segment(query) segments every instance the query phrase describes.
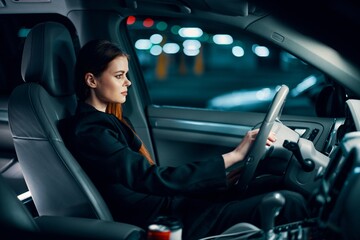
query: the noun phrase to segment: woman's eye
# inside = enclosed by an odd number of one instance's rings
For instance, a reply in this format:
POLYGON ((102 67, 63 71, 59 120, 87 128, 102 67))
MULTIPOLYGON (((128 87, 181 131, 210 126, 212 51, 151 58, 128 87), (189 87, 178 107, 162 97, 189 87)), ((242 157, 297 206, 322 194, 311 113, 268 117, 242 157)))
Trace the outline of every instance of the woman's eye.
POLYGON ((122 73, 121 75, 118 75, 114 76, 118 79, 121 79, 123 77, 122 73))

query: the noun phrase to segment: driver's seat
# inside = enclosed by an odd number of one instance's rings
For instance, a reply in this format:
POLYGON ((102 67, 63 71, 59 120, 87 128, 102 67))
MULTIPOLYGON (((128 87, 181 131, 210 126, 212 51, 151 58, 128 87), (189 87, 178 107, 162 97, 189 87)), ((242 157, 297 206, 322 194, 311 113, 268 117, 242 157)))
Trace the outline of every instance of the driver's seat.
MULTIPOLYGON (((24 47, 21 70, 25 83, 14 89, 9 100, 9 123, 13 138, 15 149, 27 184, 39 215, 91 218, 112 221, 112 215, 100 194, 88 177, 65 146, 57 128, 59 120, 68 117, 74 113, 76 106, 76 99, 73 80, 73 70, 76 58, 75 50, 72 38, 68 30, 64 25, 54 22, 47 22, 36 25, 27 36, 24 47)), ((142 231, 141 229, 133 226, 132 231, 142 231)))

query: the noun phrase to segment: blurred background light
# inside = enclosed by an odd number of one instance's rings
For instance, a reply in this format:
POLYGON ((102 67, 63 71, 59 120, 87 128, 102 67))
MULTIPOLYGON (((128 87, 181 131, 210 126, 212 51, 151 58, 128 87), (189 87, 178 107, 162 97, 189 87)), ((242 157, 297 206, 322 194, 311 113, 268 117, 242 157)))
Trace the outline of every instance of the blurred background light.
POLYGON ((150 50, 150 54, 151 54, 155 56, 157 56, 161 54, 162 52, 162 47, 159 45, 153 45, 150 50))
POLYGON ((147 19, 144 19, 143 24, 143 26, 149 28, 153 26, 154 24, 154 23, 153 19, 149 18, 145 18, 147 19))
POLYGON ((200 50, 198 49, 188 49, 184 48, 183 51, 185 55, 190 56, 197 56, 200 52, 200 50))
POLYGON ((262 89, 257 91, 256 94, 256 98, 259 100, 267 100, 272 97, 272 90, 269 88, 264 88, 262 89))
POLYGON ((233 43, 233 39, 232 36, 231 36, 227 34, 217 34, 213 36, 213 39, 214 43, 218 44, 219 45, 228 45, 233 43))
POLYGON ((151 48, 152 44, 149 39, 140 39, 136 41, 135 44, 135 48, 141 50, 147 50, 151 48))
POLYGON ((203 33, 202 29, 195 27, 182 27, 184 28, 180 28, 178 32, 181 37, 188 38, 197 38, 202 36, 203 34, 203 33))
POLYGON ((135 23, 136 19, 134 16, 129 16, 127 19, 127 25, 131 25, 135 23))
POLYGON ((312 87, 317 83, 318 79, 315 75, 310 75, 301 82, 293 89, 291 91, 291 95, 294 97, 296 97, 306 91, 312 87))
POLYGON ((268 48, 264 46, 260 46, 255 44, 255 45, 252 46, 252 50, 254 53, 255 54, 259 57, 268 57, 270 53, 269 49, 268 48))
POLYGON ((175 25, 171 27, 171 31, 174 35, 178 35, 178 33, 181 27, 177 25, 175 25))
POLYGON ((191 50, 198 50, 201 46, 201 45, 200 41, 196 40, 188 39, 189 40, 185 40, 183 43, 183 45, 184 49, 191 50))
POLYGON ((168 54, 175 54, 179 52, 180 48, 180 46, 178 44, 174 43, 166 43, 163 47, 163 51, 168 54))
POLYGON ((150 41, 152 44, 159 44, 161 43, 163 39, 162 35, 158 34, 153 34, 152 36, 151 34, 150 41))
POLYGON ((242 47, 238 46, 234 46, 232 49, 232 51, 233 55, 237 57, 241 57, 244 56, 244 49, 242 47))
POLYGON ((156 28, 161 31, 163 31, 167 29, 168 25, 166 22, 161 21, 156 24, 156 28))

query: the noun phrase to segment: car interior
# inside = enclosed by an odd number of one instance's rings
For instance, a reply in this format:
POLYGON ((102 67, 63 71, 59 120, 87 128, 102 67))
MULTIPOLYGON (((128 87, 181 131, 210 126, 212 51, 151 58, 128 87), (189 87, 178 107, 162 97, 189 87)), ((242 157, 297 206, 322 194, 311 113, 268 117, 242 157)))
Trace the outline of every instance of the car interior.
MULTIPOLYGON (((322 14, 315 14, 322 8, 315 3, 302 23, 293 7, 282 1, 274 1, 284 8, 275 8, 262 1, 244 1, 230 0, 223 4, 215 0, 176 1, 164 0, 109 0, 101 2, 93 0, 0 0, 0 230, 0 239, 25 238, 34 239, 146 239, 146 230, 130 224, 115 222, 103 198, 90 179, 66 147, 59 132, 59 121, 74 114, 76 106, 73 72, 77 53, 81 46, 91 39, 103 38, 116 42, 131 55, 129 78, 133 81, 130 96, 123 110, 130 119, 158 165, 174 166, 226 152, 236 146, 249 129, 259 128, 260 132, 246 157, 246 171, 236 185, 240 193, 257 194, 258 190, 274 191, 285 188, 301 193, 308 201, 310 211, 317 217, 274 227, 274 221, 283 204, 278 196, 270 195, 264 201, 264 220, 262 226, 239 223, 218 236, 206 239, 325 239, 358 239, 359 205, 357 201, 359 197, 360 132, 360 78, 359 61, 354 55, 358 46, 349 51, 349 44, 357 42, 357 36, 348 41, 329 38, 328 23, 335 29, 348 20, 350 29, 358 27, 360 20, 345 7, 335 10, 341 3, 332 0, 323 9, 340 17, 339 21, 332 20, 327 23, 319 19, 322 14), (273 74, 273 83, 264 86, 274 93, 258 108, 260 103, 253 104, 253 111, 236 103, 230 107, 216 107, 214 99, 225 99, 228 94, 234 99, 238 89, 241 95, 259 87, 251 80, 243 79, 250 73, 240 73, 226 65, 233 61, 236 68, 244 68, 221 53, 225 48, 220 51, 210 48, 216 57, 209 55, 203 59, 187 56, 187 70, 192 72, 181 75, 184 65, 182 58, 169 54, 166 59, 137 47, 137 42, 161 30, 140 25, 150 16, 158 23, 164 22, 189 26, 197 22, 211 34, 214 28, 219 28, 228 33, 234 31, 233 36, 243 37, 243 32, 262 38, 296 56, 296 61, 279 53, 279 58, 288 63, 287 67, 297 69, 287 75, 273 74), (293 90, 307 82, 312 75, 321 73, 318 82, 309 87, 297 97, 293 90), (215 70, 202 75, 197 72, 200 63, 206 59, 215 70), (264 148, 269 131, 277 133, 277 140, 273 146, 264 148), (223 60, 226 71, 235 71, 233 75, 222 71, 212 61, 223 60), (249 86, 243 89, 232 84, 238 77, 249 86), (176 62, 179 66, 169 65, 168 71, 158 67, 176 62), (196 97, 190 98, 189 86, 193 86, 196 97), (205 89, 206 79, 213 88, 205 89), (292 82, 289 75, 302 80, 292 82), (322 26, 323 36, 315 30, 322 26), (129 21, 134 15, 137 19, 134 24, 129 21), (195 81, 178 77, 187 75, 195 81), (204 87, 203 93, 194 86, 204 87)), ((267 69, 280 59, 270 63, 262 59, 255 64, 267 69)), ((338 33, 348 37, 348 32, 341 27, 338 33)), ((298 3, 299 11, 308 9, 298 3)), ((227 171, 236 170, 236 165, 227 171)), ((177 42, 178 36, 171 41, 177 42)))

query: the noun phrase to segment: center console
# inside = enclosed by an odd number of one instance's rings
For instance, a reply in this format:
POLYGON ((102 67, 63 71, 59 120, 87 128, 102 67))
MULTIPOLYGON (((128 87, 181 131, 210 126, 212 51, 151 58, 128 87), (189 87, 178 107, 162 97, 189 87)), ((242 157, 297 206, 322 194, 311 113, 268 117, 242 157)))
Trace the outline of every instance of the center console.
POLYGON ((270 230, 273 234, 269 237, 269 231, 265 231, 259 239, 310 240, 348 240, 359 239, 360 233, 360 206, 359 202, 360 196, 360 132, 352 132, 345 135, 337 148, 330 157, 330 161, 325 171, 319 187, 312 195, 309 204, 315 218, 289 224, 277 226, 270 230))

